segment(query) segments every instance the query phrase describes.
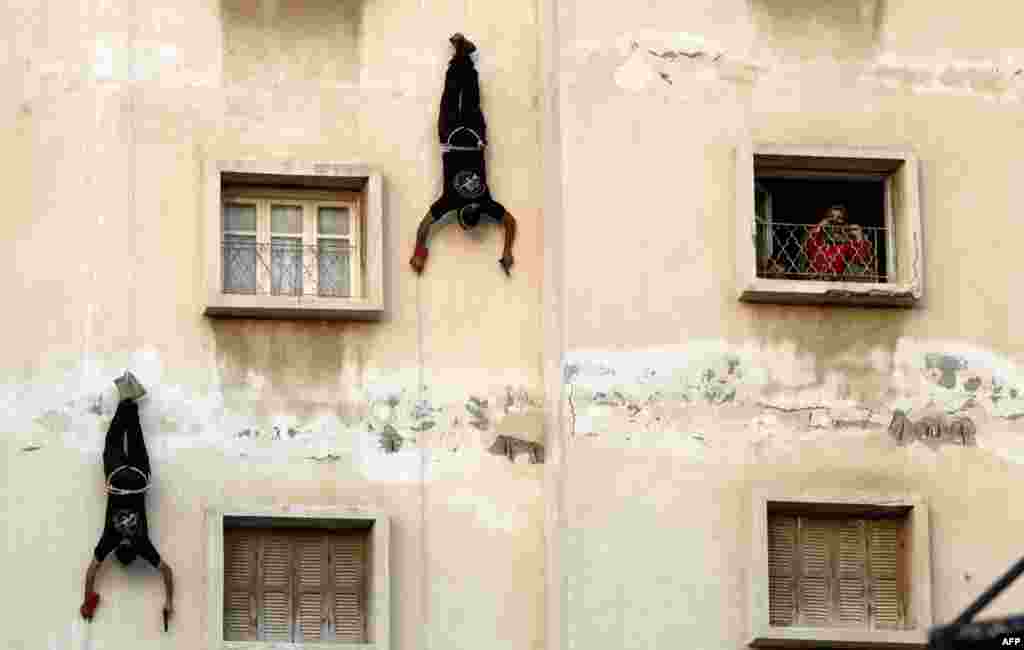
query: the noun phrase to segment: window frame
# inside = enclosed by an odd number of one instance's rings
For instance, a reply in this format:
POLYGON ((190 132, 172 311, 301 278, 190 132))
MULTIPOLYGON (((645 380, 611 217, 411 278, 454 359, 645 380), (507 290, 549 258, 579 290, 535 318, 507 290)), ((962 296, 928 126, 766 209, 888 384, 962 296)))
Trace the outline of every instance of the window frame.
POLYGON ((932 625, 930 541, 927 503, 919 495, 810 493, 794 494, 755 491, 752 497, 752 551, 749 572, 750 640, 747 644, 752 647, 790 647, 809 644, 853 648, 894 647, 926 647, 928 630, 932 625), (909 573, 908 619, 911 623, 910 629, 896 630, 835 627, 775 626, 770 624, 768 541, 768 522, 769 504, 777 504, 791 510, 802 510, 809 515, 844 515, 854 517, 866 511, 906 512, 907 538, 910 542, 908 568, 909 573))
MULTIPOLYGON (((307 162, 288 160, 224 160, 208 159, 204 164, 204 262, 207 296, 204 314, 211 317, 303 318, 362 320, 379 320, 385 316, 383 193, 383 177, 365 165, 356 163, 307 162), (358 209, 354 214, 355 230, 351 235, 359 258, 351 266, 350 286, 359 289, 358 295, 347 297, 311 293, 305 281, 302 294, 270 295, 270 277, 258 281, 256 293, 228 293, 223 291, 224 281, 222 243, 222 208, 226 194, 235 195, 242 186, 260 199, 327 202, 354 203, 358 209)), ((265 244, 270 254, 270 215, 258 215, 258 244, 265 244)), ((311 224, 304 218, 303 245, 316 241, 316 223, 311 224)))
POLYGON ((390 621, 389 518, 382 513, 356 508, 337 508, 285 506, 274 508, 256 506, 254 507, 224 508, 212 507, 206 509, 207 539, 207 647, 216 650, 272 650, 285 647, 301 650, 390 650, 390 621), (227 519, 249 519, 252 525, 268 527, 338 528, 351 527, 370 527, 369 557, 370 569, 367 575, 370 585, 367 609, 367 628, 368 644, 326 642, 294 643, 278 641, 224 641, 224 528, 227 519))
MULTIPOLYGON (((312 298, 334 298, 329 294, 319 294, 318 249, 321 239, 347 240, 350 253, 348 296, 337 297, 343 299, 359 300, 362 296, 356 295, 362 290, 363 250, 361 243, 361 197, 355 192, 340 191, 328 192, 312 190, 278 190, 256 186, 222 188, 222 204, 255 205, 257 210, 256 244, 259 250, 269 251, 270 269, 258 263, 256 271, 256 294, 224 291, 222 283, 221 291, 230 295, 252 295, 312 298), (273 292, 273 241, 280 238, 300 239, 302 269, 313 269, 310 278, 303 278, 300 294, 273 292), (323 235, 318 232, 319 209, 323 207, 348 209, 350 214, 349 233, 345 235, 323 235), (273 228, 272 209, 276 206, 298 207, 302 212, 301 230, 296 233, 275 232, 273 228)), ((222 235, 251 233, 239 231, 222 231, 222 235)))
MULTIPOLYGON (((736 274, 739 300, 746 302, 788 304, 834 304, 913 307, 923 299, 923 275, 921 220, 919 195, 920 175, 918 159, 912 150, 906 148, 813 146, 754 143, 739 146, 736 151, 736 274), (888 282, 857 282, 781 279, 758 277, 757 238, 755 211, 755 162, 757 156, 846 159, 849 170, 813 170, 811 163, 804 167, 793 167, 790 177, 807 178, 812 177, 853 178, 865 176, 865 163, 871 160, 891 161, 895 170, 884 173, 887 276, 888 282)), ((775 172, 781 176, 787 173, 784 168, 775 172)))

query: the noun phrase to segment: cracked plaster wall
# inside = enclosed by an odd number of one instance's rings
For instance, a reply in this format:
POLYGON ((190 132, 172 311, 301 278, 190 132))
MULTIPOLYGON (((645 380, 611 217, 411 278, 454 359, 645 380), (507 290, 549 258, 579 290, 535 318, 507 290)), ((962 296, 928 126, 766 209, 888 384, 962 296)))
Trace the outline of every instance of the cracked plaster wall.
POLYGON ((67 3, 30 0, 0 6, 0 110, 7 211, 0 224, 12 317, 7 319, 0 368, 2 487, 7 543, 0 570, 21 589, 0 599, 4 611, 24 623, 0 631, 0 646, 19 650, 205 647, 205 506, 234 504, 359 505, 392 516, 393 649, 461 646, 538 647, 543 642, 542 465, 488 451, 501 436, 542 444, 540 285, 541 260, 538 143, 537 16, 531 4, 433 2, 298 3, 285 1, 140 3, 126 1, 67 3), (267 157, 365 162, 384 174, 388 317, 378 324, 203 319, 201 164, 207 158, 242 159, 267 157), (430 266, 419 281, 406 265, 418 221, 441 190, 435 117, 452 33, 459 28, 478 41, 483 101, 491 132, 489 163, 495 193, 520 222, 511 280, 499 270, 500 229, 481 229, 473 238, 449 227, 432 237, 430 266), (111 378, 130 367, 150 391, 140 413, 156 477, 148 499, 152 540, 176 571, 177 617, 168 636, 160 630, 160 578, 143 567, 105 567, 98 582, 102 603, 91 626, 80 622, 81 580, 102 526, 104 500, 99 453, 116 402, 111 378))

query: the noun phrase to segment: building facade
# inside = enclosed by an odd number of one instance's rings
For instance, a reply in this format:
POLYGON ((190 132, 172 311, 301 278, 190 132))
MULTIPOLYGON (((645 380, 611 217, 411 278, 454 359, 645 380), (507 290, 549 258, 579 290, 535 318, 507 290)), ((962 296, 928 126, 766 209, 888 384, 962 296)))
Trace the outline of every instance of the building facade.
MULTIPOLYGON (((14 3, 0 9, 7 212, 4 260, 13 278, 2 371, 6 536, 3 646, 17 649, 213 647, 344 638, 376 648, 736 648, 792 642, 921 645, 928 625, 949 621, 1020 555, 1024 525, 1011 500, 1024 483, 1024 350, 1014 333, 1024 278, 1013 242, 1024 230, 1012 192, 1023 169, 1024 48, 1015 28, 1024 10, 1004 0, 978 4, 908 0, 654 2, 628 6, 594 2, 484 3, 377 1, 192 0, 179 3, 14 3), (420 218, 442 190, 436 112, 455 30, 477 43, 491 190, 519 222, 511 274, 502 273, 500 227, 437 228, 422 275, 408 267, 420 218), (161 580, 145 563, 104 563, 96 585, 102 599, 91 624, 81 619, 82 579, 104 524, 103 444, 118 398, 111 380, 129 368, 149 390, 139 409, 154 474, 147 501, 151 539, 175 575, 174 617, 163 631, 161 580), (325 566, 342 566, 338 531, 364 531, 358 604, 346 610, 343 569, 306 590, 300 549, 282 588, 269 578, 271 540, 289 525, 324 532, 325 566), (820 220, 833 204, 845 208, 839 236, 820 220), (235 563, 237 544, 258 545, 253 566, 235 563), (285 620, 267 613, 280 596, 285 620)), ((1016 586, 992 606, 992 615, 1022 610, 1024 587, 1016 586)))

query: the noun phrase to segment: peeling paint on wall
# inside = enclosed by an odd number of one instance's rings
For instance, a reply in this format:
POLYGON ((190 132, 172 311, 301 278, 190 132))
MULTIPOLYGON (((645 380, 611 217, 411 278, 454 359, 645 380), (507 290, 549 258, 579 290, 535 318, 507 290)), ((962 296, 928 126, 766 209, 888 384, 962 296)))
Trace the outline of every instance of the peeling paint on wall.
POLYGON ((59 377, 43 376, 30 383, 9 380, 0 386, 0 413, 10 414, 10 425, 20 438, 18 449, 54 442, 92 458, 99 454, 118 399, 111 379, 130 366, 150 392, 141 402, 140 415, 152 458, 163 460, 187 449, 209 449, 260 464, 303 462, 352 463, 354 468, 372 480, 419 480, 424 449, 443 450, 453 455, 470 445, 484 453, 495 435, 511 435, 530 444, 540 444, 544 410, 524 386, 509 384, 495 386, 490 394, 467 394, 447 389, 446 395, 455 399, 439 405, 433 404, 430 389, 416 390, 408 381, 412 373, 365 384, 365 401, 347 409, 352 415, 342 419, 335 415, 337 404, 326 404, 323 413, 258 415, 246 409, 251 400, 262 400, 260 392, 239 394, 225 402, 219 371, 202 376, 208 383, 205 389, 169 382, 160 353, 148 347, 111 362, 95 359, 63 371, 59 377))
MULTIPOLYGON (((942 443, 977 447, 998 421, 1012 421, 1024 413, 1020 399, 1022 374, 1015 364, 990 351, 950 341, 919 341, 903 339, 888 353, 876 347, 858 360, 848 355, 840 357, 836 369, 825 367, 813 355, 797 354, 795 346, 766 346, 751 342, 737 345, 715 340, 692 341, 689 345, 624 352, 581 351, 568 355, 564 364, 572 432, 588 438, 615 437, 633 441, 646 439, 651 445, 671 431, 681 445, 687 431, 707 432, 693 425, 706 417, 714 423, 706 443, 721 446, 726 431, 754 436, 753 440, 784 440, 797 436, 830 436, 847 430, 854 435, 875 436, 890 435, 901 444, 920 442, 933 449, 942 443)), ((1024 454, 1023 434, 1017 442, 1024 454)))
POLYGON ((973 60, 957 58, 951 53, 939 53, 934 56, 914 58, 895 52, 876 52, 866 48, 861 61, 823 58, 811 64, 806 61, 790 62, 767 49, 757 57, 741 52, 729 52, 723 45, 710 41, 699 35, 682 32, 648 30, 624 33, 609 42, 581 41, 574 43, 573 50, 581 62, 599 52, 616 52, 623 60, 614 73, 615 84, 632 94, 648 91, 659 80, 672 84, 683 77, 691 83, 681 85, 680 92, 689 85, 720 81, 749 84, 763 82, 770 85, 788 87, 802 79, 813 86, 815 74, 834 74, 841 65, 854 71, 853 76, 867 87, 888 91, 904 91, 916 94, 938 94, 973 97, 1004 104, 1020 102, 1024 96, 1024 67, 1009 56, 1002 60, 973 60), (833 69, 831 73, 825 71, 824 63, 833 69))
POLYGON ((488 449, 489 453, 496 455, 504 456, 514 463, 519 456, 526 456, 531 464, 539 464, 544 462, 544 447, 538 443, 517 438, 505 435, 499 435, 488 449))

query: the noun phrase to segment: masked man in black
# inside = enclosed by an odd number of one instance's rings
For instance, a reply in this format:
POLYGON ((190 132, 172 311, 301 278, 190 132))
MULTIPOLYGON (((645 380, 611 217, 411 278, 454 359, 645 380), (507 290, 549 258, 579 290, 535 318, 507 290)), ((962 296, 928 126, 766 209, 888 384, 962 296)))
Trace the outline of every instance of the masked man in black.
POLYGON ((173 613, 173 577, 171 569, 161 558, 149 538, 144 498, 150 485, 151 471, 138 414, 137 400, 145 394, 145 390, 129 371, 114 381, 121 397, 106 436, 103 458, 108 496, 104 528, 86 575, 84 592, 85 598, 79 613, 91 622, 100 597, 94 590, 96 575, 101 563, 112 553, 126 567, 137 557, 141 557, 162 573, 166 594, 164 613, 164 626, 173 613))
POLYGON ((503 206, 492 198, 487 182, 484 154, 486 143, 486 125, 480 105, 480 92, 478 74, 470 56, 476 49, 475 45, 458 32, 449 39, 456 51, 449 63, 439 112, 438 129, 441 144, 444 184, 442 196, 434 202, 418 228, 416 248, 410 263, 416 273, 421 273, 425 264, 428 252, 426 245, 431 226, 453 210, 461 227, 467 231, 476 227, 484 216, 504 225, 505 233, 503 254, 499 262, 507 275, 513 263, 511 251, 516 231, 516 221, 503 206))

